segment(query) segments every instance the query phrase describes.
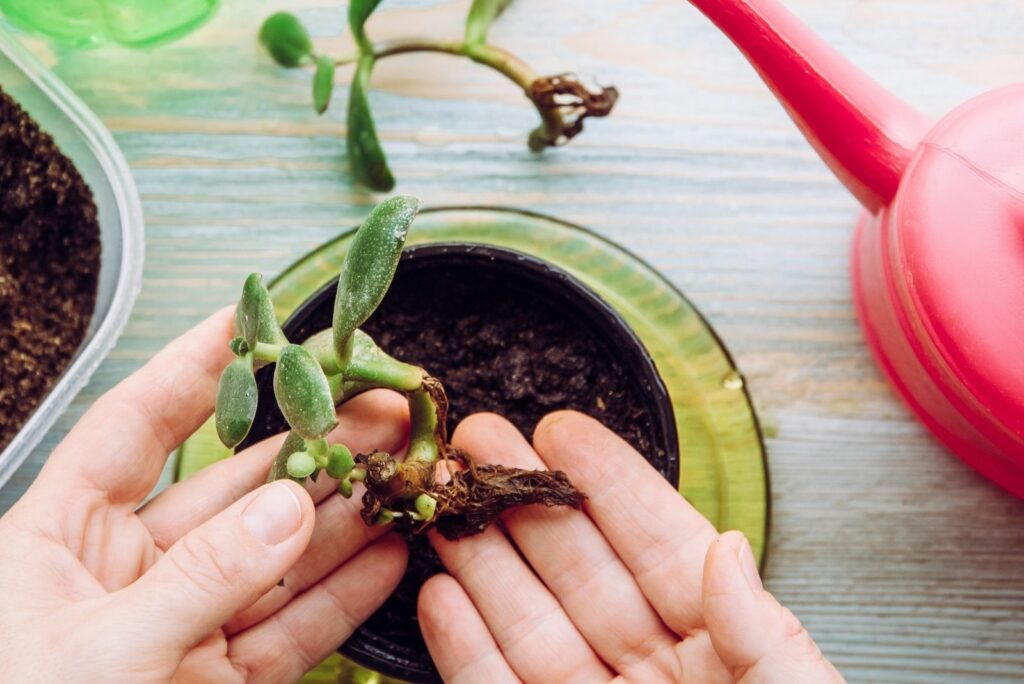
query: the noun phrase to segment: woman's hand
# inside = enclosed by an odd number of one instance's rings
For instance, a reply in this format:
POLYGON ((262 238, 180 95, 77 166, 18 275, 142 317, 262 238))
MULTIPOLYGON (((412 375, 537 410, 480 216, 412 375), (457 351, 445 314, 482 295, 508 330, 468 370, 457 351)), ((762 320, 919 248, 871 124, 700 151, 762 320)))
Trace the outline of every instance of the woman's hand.
MULTIPOLYGON (((334 495, 327 477, 308 491, 289 481, 260 486, 281 439, 268 440, 175 486, 138 508, 157 481, 169 453, 211 414, 219 372, 230 361, 231 314, 224 310, 167 347, 146 366, 96 402, 57 449, 25 496, 0 521, 0 682, 145 682, 170 680, 223 682, 294 681, 327 655, 390 594, 404 571, 406 551, 401 540, 363 525, 356 514, 358 503, 334 495)), ((345 405, 338 430, 355 450, 396 449, 404 443, 408 420, 403 399, 389 393, 371 392, 345 405)))
POLYGON ((512 425, 495 415, 481 414, 463 421, 452 441, 480 463, 563 470, 588 497, 584 511, 536 506, 509 511, 502 517, 508 536, 496 528, 454 543, 432 533, 432 540, 450 574, 436 576, 427 582, 419 597, 420 622, 430 651, 444 679, 450 682, 593 682, 613 680, 642 682, 824 684, 844 681, 793 615, 763 589, 748 542, 739 532, 721 535, 627 444, 596 421, 576 413, 562 412, 550 415, 537 427, 532 448, 512 425))

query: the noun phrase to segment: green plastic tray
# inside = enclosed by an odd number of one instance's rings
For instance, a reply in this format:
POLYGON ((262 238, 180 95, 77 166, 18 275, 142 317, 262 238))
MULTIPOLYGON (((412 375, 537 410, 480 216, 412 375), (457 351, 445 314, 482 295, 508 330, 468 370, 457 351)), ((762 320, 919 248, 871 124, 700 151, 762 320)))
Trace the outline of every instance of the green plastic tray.
MULTIPOLYGON (((674 406, 681 453, 679 491, 720 530, 741 530, 748 538, 756 557, 763 566, 769 518, 769 501, 765 454, 759 426, 740 374, 720 339, 690 302, 655 270, 627 251, 584 228, 544 216, 516 210, 468 207, 427 209, 416 219, 407 243, 411 245, 439 242, 469 242, 495 245, 535 255, 571 273, 614 307, 644 342, 662 377, 674 406)), ((282 321, 310 295, 339 272, 354 231, 349 231, 298 260, 268 285, 282 321)), ((217 440, 211 421, 185 444, 179 452, 178 477, 183 478, 230 453, 217 440)), ((365 671, 357 680, 341 658, 332 658, 318 669, 314 681, 384 681, 365 671)))

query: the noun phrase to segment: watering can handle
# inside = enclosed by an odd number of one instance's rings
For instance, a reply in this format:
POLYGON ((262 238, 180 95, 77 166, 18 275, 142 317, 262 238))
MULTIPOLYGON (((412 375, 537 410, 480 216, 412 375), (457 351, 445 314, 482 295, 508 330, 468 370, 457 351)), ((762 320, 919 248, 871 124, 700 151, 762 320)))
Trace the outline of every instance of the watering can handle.
POLYGON ((904 170, 930 125, 926 117, 896 98, 835 51, 775 0, 690 0, 693 4, 726 33, 751 62, 828 166, 866 208, 874 213, 888 204, 895 195, 904 170))

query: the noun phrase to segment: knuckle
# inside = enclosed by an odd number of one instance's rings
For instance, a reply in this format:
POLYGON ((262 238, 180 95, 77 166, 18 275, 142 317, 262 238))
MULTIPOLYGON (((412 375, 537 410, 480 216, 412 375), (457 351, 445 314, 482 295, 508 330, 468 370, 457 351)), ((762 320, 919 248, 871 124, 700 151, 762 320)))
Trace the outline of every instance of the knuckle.
POLYGON ((214 543, 201 535, 187 535, 179 542, 177 553, 169 553, 165 556, 174 563, 177 569, 191 584, 204 593, 215 593, 224 586, 238 586, 243 574, 240 564, 222 556, 214 543))

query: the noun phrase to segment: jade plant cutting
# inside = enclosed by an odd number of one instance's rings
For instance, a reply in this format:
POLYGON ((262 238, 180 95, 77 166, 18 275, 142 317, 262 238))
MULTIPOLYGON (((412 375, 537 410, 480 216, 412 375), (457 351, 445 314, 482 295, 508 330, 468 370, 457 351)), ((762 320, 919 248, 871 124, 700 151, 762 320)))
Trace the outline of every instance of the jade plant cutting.
POLYGON ((446 424, 448 401, 442 384, 425 370, 389 356, 360 327, 379 306, 393 279, 408 231, 420 204, 415 198, 401 196, 387 200, 374 209, 354 236, 338 280, 331 328, 318 332, 299 344, 290 343, 277 321, 270 295, 258 273, 247 277, 235 315, 236 337, 229 343, 236 357, 224 370, 218 386, 215 424, 222 443, 233 448, 245 439, 255 419, 258 399, 256 370, 272 363, 274 398, 290 430, 270 470, 269 479, 315 480, 324 472, 336 480, 339 494, 351 498, 355 482, 364 484, 361 515, 367 525, 395 522, 408 531, 419 532, 434 526, 450 540, 482 531, 500 513, 511 506, 534 503, 580 507, 584 498, 563 472, 523 470, 494 465, 476 465, 447 442, 446 424), (336 423, 336 408, 360 393, 382 387, 406 396, 410 415, 410 436, 404 459, 382 451, 354 454, 342 443, 329 440, 336 423))
POLYGON ((316 52, 307 30, 295 16, 284 12, 274 14, 265 21, 260 32, 260 40, 277 63, 288 68, 313 66, 312 95, 314 109, 320 114, 326 112, 332 96, 336 66, 355 65, 355 72, 350 85, 347 118, 347 152, 353 172, 358 181, 375 190, 389 191, 395 182, 377 133, 367 93, 371 73, 377 61, 386 57, 417 52, 439 52, 468 58, 505 76, 521 89, 537 110, 541 123, 529 134, 528 145, 534 151, 564 144, 581 132, 585 118, 607 116, 619 97, 615 87, 587 87, 573 74, 542 76, 513 54, 486 41, 492 23, 512 0, 473 0, 466 20, 464 39, 460 41, 408 38, 376 43, 371 41, 365 30, 365 23, 382 0, 351 0, 348 10, 349 26, 357 49, 353 54, 336 58, 316 52))

